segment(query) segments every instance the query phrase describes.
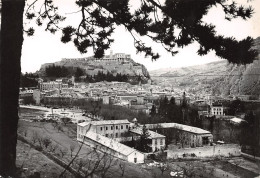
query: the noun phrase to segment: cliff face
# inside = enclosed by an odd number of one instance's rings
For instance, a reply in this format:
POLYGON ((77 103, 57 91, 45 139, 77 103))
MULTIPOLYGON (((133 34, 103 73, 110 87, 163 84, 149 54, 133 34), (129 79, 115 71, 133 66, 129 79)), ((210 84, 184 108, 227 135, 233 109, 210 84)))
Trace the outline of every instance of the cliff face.
POLYGON ((149 79, 149 73, 146 68, 146 67, 140 64, 135 62, 131 59, 130 58, 126 59, 117 60, 99 59, 87 58, 84 58, 80 59, 64 59, 60 61, 53 63, 47 63, 42 65, 39 71, 39 74, 44 77, 45 75, 45 71, 46 67, 51 66, 49 65, 62 66, 71 68, 75 68, 78 67, 84 70, 86 75, 95 75, 99 72, 103 72, 105 74, 109 72, 113 74, 114 75, 121 73, 122 74, 128 75, 130 78, 141 77, 142 81, 145 81, 149 79))
POLYGON ((259 54, 258 53, 257 61, 256 59, 253 63, 246 65, 239 65, 241 66, 235 65, 228 65, 227 70, 228 71, 230 71, 227 76, 224 77, 223 81, 217 83, 215 87, 218 88, 221 93, 235 95, 239 94, 242 95, 260 95, 260 37, 259 37, 254 41, 255 43, 253 48, 257 50, 259 54))
POLYGON ((151 76, 160 76, 152 78, 158 81, 157 82, 161 81, 174 87, 188 90, 191 89, 195 92, 202 93, 207 93, 227 95, 260 95, 260 36, 256 40, 255 38, 253 49, 255 49, 259 52, 257 59, 253 63, 246 65, 236 65, 230 64, 225 60, 197 66, 186 67, 174 69, 165 69, 153 71, 150 71, 151 76))

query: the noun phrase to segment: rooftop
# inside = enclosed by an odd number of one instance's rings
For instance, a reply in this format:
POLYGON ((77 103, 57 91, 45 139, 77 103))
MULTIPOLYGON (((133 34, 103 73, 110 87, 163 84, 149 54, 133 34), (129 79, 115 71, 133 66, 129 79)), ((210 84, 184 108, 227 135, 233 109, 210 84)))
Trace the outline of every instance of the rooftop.
POLYGON ((197 134, 210 134, 212 133, 208 131, 200 128, 190 126, 176 123, 159 123, 157 124, 146 124, 146 126, 148 129, 165 128, 174 128, 188 132, 194 133, 197 134))
POLYGON ((90 139, 95 141, 96 142, 100 143, 102 145, 122 154, 126 156, 137 150, 136 150, 132 148, 122 144, 110 138, 105 137, 103 136, 90 131, 88 131, 85 136, 90 139))
POLYGON ((95 121, 93 121, 89 122, 93 125, 108 125, 123 124, 130 124, 130 122, 126 119, 122 120, 109 120, 95 121))
POLYGON ((84 127, 90 124, 90 122, 81 122, 83 123, 78 123, 79 126, 84 127))
MULTIPOLYGON (((155 138, 163 138, 166 136, 157 133, 150 130, 148 130, 149 136, 148 138, 150 139, 155 138)), ((136 127, 138 128, 134 128, 129 131, 135 133, 137 133, 135 134, 142 135, 142 131, 143 133, 142 128, 143 127, 136 127)))

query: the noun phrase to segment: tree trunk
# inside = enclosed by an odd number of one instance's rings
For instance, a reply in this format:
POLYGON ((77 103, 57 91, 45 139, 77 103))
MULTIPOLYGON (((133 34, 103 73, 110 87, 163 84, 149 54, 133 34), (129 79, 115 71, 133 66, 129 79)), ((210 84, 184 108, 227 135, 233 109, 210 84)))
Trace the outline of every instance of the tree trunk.
POLYGON ((0 143, 0 175, 4 177, 10 176, 15 177, 16 169, 16 148, 17 138, 18 112, 18 102, 19 94, 20 76, 21 68, 20 66, 21 52, 23 40, 23 14, 25 2, 24 0, 16 0, 10 1, 6 0, 2 0, 2 12, 1 35, 1 55, 0 84, 1 89, 0 100, 0 143))

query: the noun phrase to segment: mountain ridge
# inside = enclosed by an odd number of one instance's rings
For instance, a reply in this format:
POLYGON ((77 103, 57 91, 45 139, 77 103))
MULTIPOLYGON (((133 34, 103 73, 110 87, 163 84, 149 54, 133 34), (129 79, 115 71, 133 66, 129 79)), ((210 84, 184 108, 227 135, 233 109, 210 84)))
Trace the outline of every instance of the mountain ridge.
POLYGON ((254 40, 254 44, 252 48, 258 51, 258 55, 256 59, 251 64, 243 65, 229 64, 226 60, 222 60, 200 65, 191 66, 171 69, 168 68, 166 69, 149 71, 156 83, 160 84, 160 81, 164 81, 164 86, 166 82, 170 86, 182 89, 183 90, 188 90, 195 93, 207 94, 230 95, 254 95, 259 96, 260 94, 260 36, 254 40))

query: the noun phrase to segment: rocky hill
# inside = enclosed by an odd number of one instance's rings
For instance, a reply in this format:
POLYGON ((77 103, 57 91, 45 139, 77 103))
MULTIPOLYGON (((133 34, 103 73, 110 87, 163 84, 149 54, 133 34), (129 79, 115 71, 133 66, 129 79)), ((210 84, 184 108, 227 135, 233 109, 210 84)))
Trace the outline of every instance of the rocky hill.
MULTIPOLYGON (((225 60, 210 63, 202 65, 187 67, 173 69, 169 68, 160 70, 150 71, 150 74, 153 80, 159 84, 166 85, 196 92, 202 93, 207 93, 229 95, 260 95, 260 56, 259 54, 257 58, 253 63, 246 65, 236 65, 230 64, 225 60)), ((260 54, 260 36, 255 41, 253 48, 257 50, 260 54)))
POLYGON ((63 59, 60 61, 53 63, 47 63, 42 65, 39 71, 39 75, 43 77, 47 75, 46 74, 45 71, 46 67, 53 65, 57 66, 61 66, 71 68, 78 68, 76 67, 83 69, 84 73, 84 74, 93 76, 101 72, 105 74, 109 72, 113 74, 114 75, 121 74, 128 75, 131 80, 136 80, 134 79, 140 77, 142 81, 146 81, 150 78, 149 73, 146 68, 146 67, 141 64, 134 62, 134 60, 130 58, 130 55, 126 55, 122 53, 117 54, 105 56, 101 59, 96 59, 92 57, 82 58, 76 59, 78 58, 72 59, 63 59))

